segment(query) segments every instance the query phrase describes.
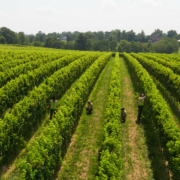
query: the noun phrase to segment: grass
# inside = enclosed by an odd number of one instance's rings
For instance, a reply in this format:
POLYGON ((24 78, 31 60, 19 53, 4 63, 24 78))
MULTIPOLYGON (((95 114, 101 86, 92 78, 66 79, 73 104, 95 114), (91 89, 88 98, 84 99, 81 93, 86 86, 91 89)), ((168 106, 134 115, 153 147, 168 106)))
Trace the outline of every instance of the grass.
POLYGON ((125 161, 125 175, 124 179, 127 180, 135 179, 154 180, 169 180, 169 173, 167 168, 165 164, 166 162, 162 154, 162 150, 159 144, 159 138, 156 133, 152 123, 146 116, 146 105, 143 111, 142 120, 140 124, 136 124, 137 114, 137 100, 140 93, 143 93, 143 90, 139 86, 137 81, 135 77, 126 65, 123 59, 121 57, 122 77, 122 106, 126 107, 127 113, 127 120, 125 124, 123 124, 124 143, 125 161))
POLYGON ((84 110, 75 133, 71 139, 71 143, 67 152, 67 154, 63 162, 63 164, 59 173, 58 179, 64 180, 68 179, 76 179, 80 180, 85 179, 94 180, 96 173, 98 169, 99 156, 99 152, 103 138, 104 133, 103 132, 103 125, 105 105, 108 93, 108 86, 110 78, 111 70, 112 66, 114 62, 113 58, 107 65, 101 74, 89 98, 93 102, 94 108, 92 115, 86 115, 86 110, 84 110))
POLYGON ((137 116, 137 101, 139 94, 139 92, 135 91, 135 89, 127 67, 123 59, 121 57, 120 59, 121 63, 122 81, 122 107, 126 107, 125 108, 127 112, 127 119, 125 123, 123 125, 123 140, 125 156, 125 175, 124 179, 129 180, 137 179, 146 180, 151 180, 153 179, 153 175, 150 161, 148 157, 148 150, 146 144, 146 139, 143 127, 140 125, 136 124, 137 116))

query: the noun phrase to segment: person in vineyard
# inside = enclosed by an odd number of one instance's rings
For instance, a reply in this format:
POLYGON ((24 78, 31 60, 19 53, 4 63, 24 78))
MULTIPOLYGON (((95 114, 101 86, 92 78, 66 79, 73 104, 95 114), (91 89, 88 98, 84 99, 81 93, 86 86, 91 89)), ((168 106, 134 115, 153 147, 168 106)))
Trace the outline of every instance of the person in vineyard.
POLYGON ((125 123, 127 114, 124 107, 122 108, 121 109, 121 116, 120 114, 122 122, 123 123, 125 123))
POLYGON ((58 105, 58 100, 57 102, 56 97, 52 97, 52 99, 50 101, 48 106, 46 107, 49 108, 50 107, 51 108, 50 111, 50 118, 51 120, 54 113, 55 115, 58 105))
POLYGON ((86 110, 87 114, 91 114, 93 110, 93 102, 92 104, 90 100, 88 100, 88 106, 86 106, 86 110))
POLYGON ((147 96, 146 94, 146 96, 143 94, 141 94, 138 100, 138 114, 137 121, 140 121, 141 115, 143 110, 144 102, 144 101, 147 96))

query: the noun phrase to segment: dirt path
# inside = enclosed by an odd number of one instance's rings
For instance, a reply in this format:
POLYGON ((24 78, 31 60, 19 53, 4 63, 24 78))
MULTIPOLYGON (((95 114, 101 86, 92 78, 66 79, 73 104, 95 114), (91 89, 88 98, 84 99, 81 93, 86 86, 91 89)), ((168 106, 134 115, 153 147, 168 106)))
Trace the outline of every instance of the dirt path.
POLYGON ((66 180, 76 179, 80 180, 84 179, 93 180, 95 179, 95 175, 98 169, 98 163, 99 149, 100 149, 103 136, 103 119, 104 111, 105 107, 104 107, 108 93, 108 88, 110 77, 112 67, 114 60, 113 58, 107 65, 105 69, 102 72, 89 98, 93 103, 94 109, 92 115, 86 115, 85 109, 76 130, 76 131, 71 140, 71 143, 67 151, 66 157, 65 157, 60 171, 57 179, 66 180))
POLYGON ((123 125, 124 144, 125 148, 125 175, 127 180, 144 180, 153 179, 153 174, 151 168, 150 169, 151 164, 150 160, 148 158, 148 149, 146 144, 146 140, 143 127, 141 125, 137 124, 136 125, 137 115, 137 101, 138 95, 135 91, 133 87, 132 81, 127 68, 123 59, 121 57, 120 59, 121 63, 122 81, 122 107, 126 107, 125 108, 127 112, 127 119, 125 123, 123 125))

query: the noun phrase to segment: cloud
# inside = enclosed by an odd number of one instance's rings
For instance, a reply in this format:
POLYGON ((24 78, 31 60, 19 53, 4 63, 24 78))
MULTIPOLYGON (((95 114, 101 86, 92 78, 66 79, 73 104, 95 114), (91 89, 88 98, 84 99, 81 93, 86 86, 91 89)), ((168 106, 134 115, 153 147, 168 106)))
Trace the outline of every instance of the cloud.
POLYGON ((118 7, 114 1, 112 0, 103 0, 102 2, 101 0, 100 11, 108 12, 111 12, 118 11, 118 7))
POLYGON ((161 6, 162 4, 162 2, 161 1, 151 0, 141 0, 142 4, 143 3, 149 4, 155 7, 161 6))
POLYGON ((11 14, 4 13, 4 12, 0 10, 0 16, 5 17, 9 17, 10 15, 11 14))
POLYGON ((133 8, 137 8, 137 6, 143 5, 147 4, 145 5, 150 5, 154 7, 157 7, 162 6, 162 2, 159 0, 160 1, 154 0, 128 0, 128 7, 133 8))
POLYGON ((58 11, 54 8, 49 6, 41 5, 43 6, 40 6, 37 10, 38 14, 43 14, 48 15, 57 14, 58 11))

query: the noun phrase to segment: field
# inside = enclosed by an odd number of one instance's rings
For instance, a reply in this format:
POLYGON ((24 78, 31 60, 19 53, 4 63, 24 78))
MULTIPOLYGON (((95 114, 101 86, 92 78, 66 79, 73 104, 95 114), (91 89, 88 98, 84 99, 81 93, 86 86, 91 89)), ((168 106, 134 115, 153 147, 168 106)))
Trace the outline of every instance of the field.
POLYGON ((0 144, 0 179, 7 180, 127 180, 180 180, 180 121, 179 105, 180 97, 180 55, 176 54, 122 53, 77 51, 49 49, 43 48, 7 46, 0 45, 0 144), (141 93, 147 94, 141 120, 137 122, 138 106, 138 98, 141 93), (58 101, 58 108, 56 113, 50 121, 50 110, 46 108, 54 95, 58 101), (93 104, 94 109, 91 115, 86 114, 86 106, 89 98, 93 104), (127 118, 125 122, 120 122, 121 107, 125 107, 127 118))

